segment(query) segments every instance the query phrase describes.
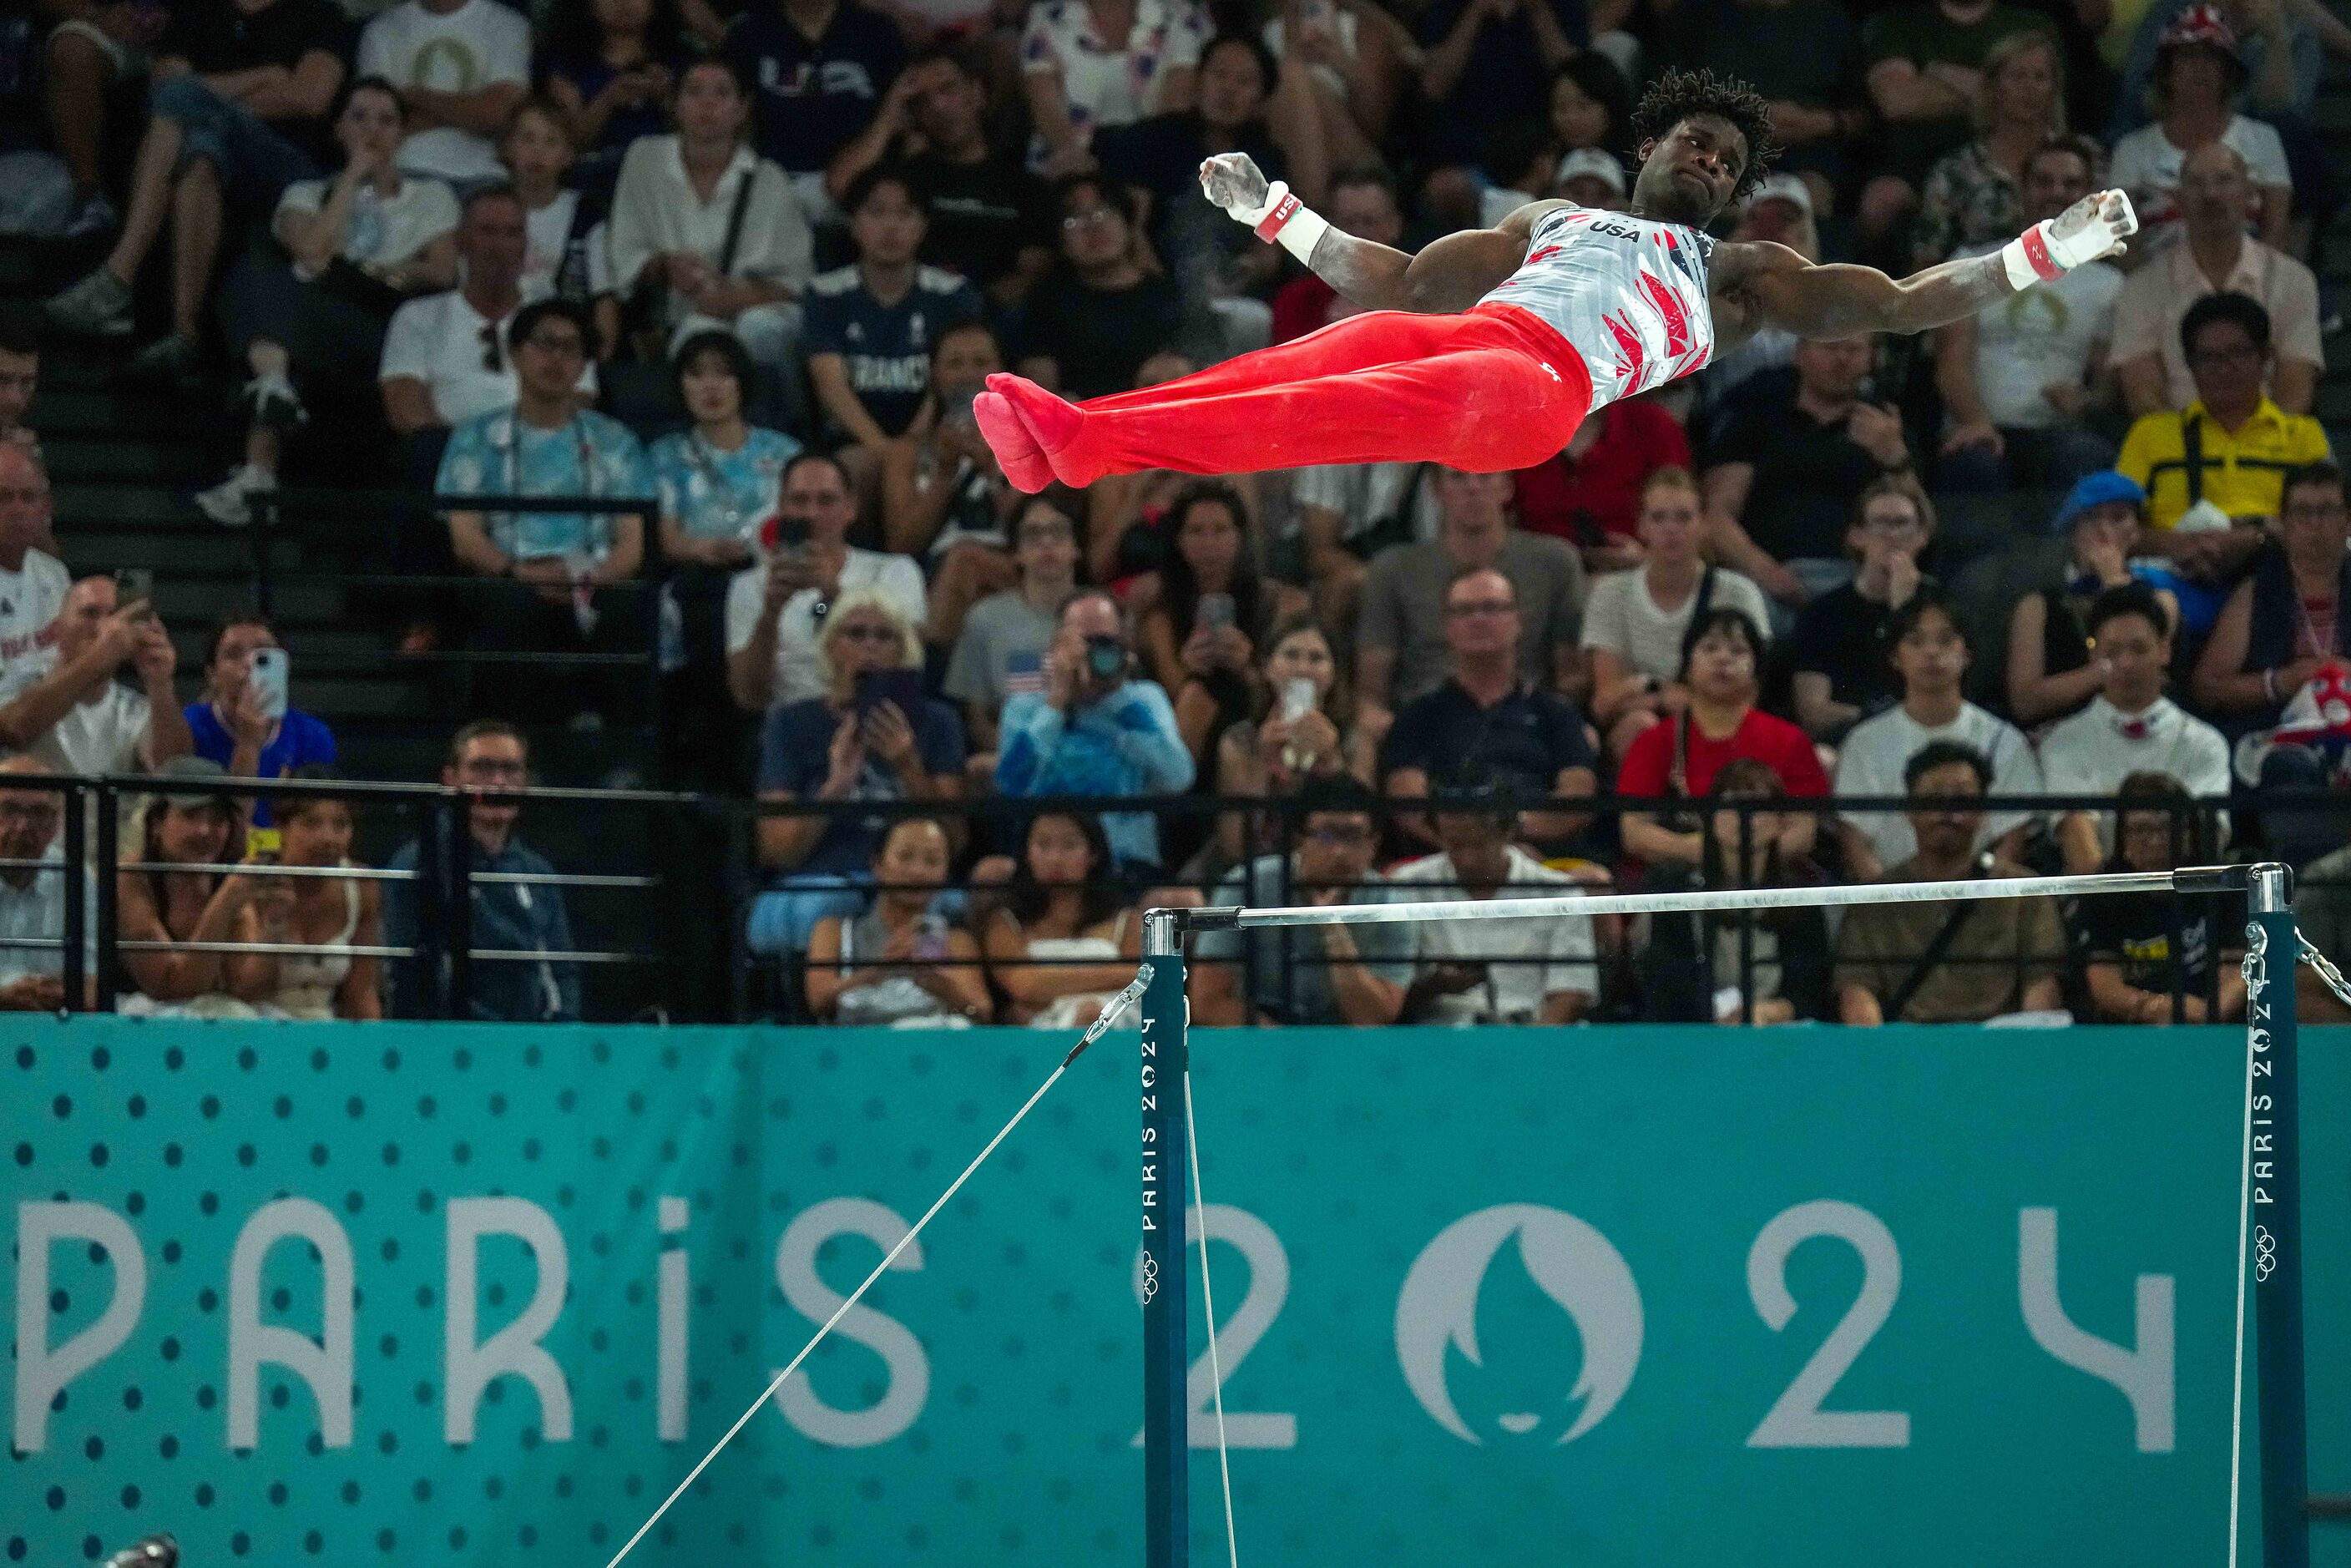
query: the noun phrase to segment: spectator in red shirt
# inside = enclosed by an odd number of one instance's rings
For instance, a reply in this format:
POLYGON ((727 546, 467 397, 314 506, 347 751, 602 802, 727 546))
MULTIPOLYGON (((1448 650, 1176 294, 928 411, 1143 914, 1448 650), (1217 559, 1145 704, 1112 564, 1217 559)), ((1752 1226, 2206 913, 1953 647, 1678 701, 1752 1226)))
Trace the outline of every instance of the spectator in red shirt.
MULTIPOLYGON (((1687 707, 1670 723, 1657 723, 1629 747, 1616 782, 1619 795, 1681 800, 1680 810, 1625 813, 1621 835, 1626 854, 1644 862, 1691 867, 1700 864, 1703 839, 1698 820, 1687 804, 1708 796, 1719 770, 1736 758, 1763 761, 1780 776, 1791 798, 1825 797, 1831 788, 1808 737, 1797 726, 1757 710, 1761 672, 1766 646, 1761 631, 1745 611, 1718 607, 1694 621, 1685 644, 1681 679, 1688 693, 1687 707)), ((1818 821, 1810 812, 1786 812, 1777 840, 1783 861, 1808 854, 1813 847, 1818 821)))
MULTIPOLYGON (((1330 184, 1328 220, 1333 227, 1345 234, 1392 246, 1400 245, 1404 224, 1393 180, 1375 165, 1340 171, 1330 184)), ((1359 313, 1359 308, 1337 295, 1331 286, 1310 271, 1285 284, 1273 297, 1270 343, 1280 344, 1303 336, 1338 319, 1359 313)))
POLYGON ((1638 532, 1642 497, 1648 477, 1661 469, 1690 467, 1690 447, 1680 424, 1656 402, 1642 398, 1612 403, 1577 427, 1566 448, 1546 463, 1514 473, 1515 500, 1521 528, 1561 538, 1581 551, 1587 572, 1594 575, 1637 566, 1644 560, 1638 532))

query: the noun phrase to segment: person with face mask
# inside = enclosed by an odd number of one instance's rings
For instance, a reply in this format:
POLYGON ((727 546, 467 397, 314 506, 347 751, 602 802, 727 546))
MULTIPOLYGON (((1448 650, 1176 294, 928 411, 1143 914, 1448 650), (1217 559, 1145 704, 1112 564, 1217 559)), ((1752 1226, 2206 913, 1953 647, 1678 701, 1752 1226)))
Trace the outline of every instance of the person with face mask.
MULTIPOLYGON (((1840 797, 1891 797, 1903 793, 1903 770, 1909 758, 1935 740, 1953 740, 1968 745, 1986 758, 1992 769, 1991 794, 2026 797, 2043 792, 2041 768, 2030 745, 2014 727, 1965 699, 1962 691, 1970 653, 1965 630, 1949 602, 1935 593, 1920 593, 1896 613, 1886 630, 1887 658, 1901 696, 1899 704, 1863 721, 1847 733, 1838 753, 1834 792, 1840 797)), ((1873 881, 1913 852, 1917 843, 1906 816, 1898 812, 1855 809, 1840 812, 1836 824, 1847 872, 1855 881, 1873 881)), ((2020 859, 2033 814, 2009 810, 1985 818, 1983 844, 2011 861, 2020 859)))

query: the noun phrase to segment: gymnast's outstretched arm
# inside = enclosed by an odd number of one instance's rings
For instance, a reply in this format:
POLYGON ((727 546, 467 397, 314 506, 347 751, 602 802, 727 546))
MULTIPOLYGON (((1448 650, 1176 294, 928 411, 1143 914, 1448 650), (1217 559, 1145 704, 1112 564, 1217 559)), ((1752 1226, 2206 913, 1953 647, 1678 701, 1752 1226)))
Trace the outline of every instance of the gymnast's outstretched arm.
MULTIPOLYGON (((1515 271, 1526 256, 1533 220, 1555 203, 1539 203, 1519 209, 1496 228, 1465 231, 1445 235, 1413 254, 1343 233, 1285 198, 1278 200, 1259 231, 1274 225, 1281 244, 1346 299, 1366 308, 1446 314, 1468 309, 1515 271), (1301 221, 1296 228, 1280 228, 1294 216, 1301 221)), ((1206 160, 1200 171, 1205 191, 1213 204, 1238 215, 1266 208, 1272 188, 1248 155, 1229 152, 1206 160)))
POLYGON ((1712 267, 1717 331, 1733 340, 1769 325, 1815 340, 1876 332, 1917 333, 1971 316, 1985 306, 2093 259, 2120 254, 2137 224, 2126 196, 2116 190, 2086 196, 2056 218, 2039 224, 2001 252, 1946 262, 1898 281, 1868 267, 1813 264, 1786 246, 1762 243, 1727 244, 1718 248, 1712 267))

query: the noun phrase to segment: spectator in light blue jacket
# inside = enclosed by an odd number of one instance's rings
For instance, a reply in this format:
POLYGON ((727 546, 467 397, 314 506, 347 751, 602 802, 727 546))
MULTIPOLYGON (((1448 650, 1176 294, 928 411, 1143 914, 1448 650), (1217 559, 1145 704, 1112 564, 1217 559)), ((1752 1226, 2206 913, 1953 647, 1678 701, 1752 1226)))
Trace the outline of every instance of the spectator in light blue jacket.
MULTIPOLYGON (((1012 695, 1003 707, 996 778, 1000 792, 1008 797, 1081 796, 1108 799, 1182 792, 1195 781, 1194 761, 1180 735, 1170 699, 1159 684, 1134 677, 1131 638, 1121 607, 1106 591, 1081 590, 1065 603, 1044 662, 1045 690, 1012 695)), ((1113 856, 1124 872, 1155 872, 1160 865, 1156 819, 1145 812, 1106 812, 1102 821, 1113 856)))

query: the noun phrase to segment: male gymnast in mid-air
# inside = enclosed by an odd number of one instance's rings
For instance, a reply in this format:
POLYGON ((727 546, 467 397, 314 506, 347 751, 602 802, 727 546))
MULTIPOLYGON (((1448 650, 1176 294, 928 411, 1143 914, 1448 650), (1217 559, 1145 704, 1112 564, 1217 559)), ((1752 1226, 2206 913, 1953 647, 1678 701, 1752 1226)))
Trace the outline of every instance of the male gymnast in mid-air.
POLYGON ((1519 207, 1497 227, 1447 235, 1411 255, 1335 230, 1238 152, 1208 158, 1199 172, 1207 198, 1269 242, 1280 244, 1365 313, 1158 386, 1071 404, 1020 376, 993 374, 974 410, 1009 481, 1028 493, 1147 468, 1219 475, 1328 464, 1429 460, 1472 472, 1531 467, 1558 453, 1591 412, 1690 372, 1766 326, 1813 339, 1928 330, 2121 248, 2137 222, 2122 192, 2098 192, 1987 256, 1947 262, 1898 281, 1867 267, 1814 264, 1780 244, 1715 242, 1703 229, 1759 183, 1774 151, 1762 99, 1743 85, 1700 73, 1668 72, 1644 98, 1634 119, 1641 162, 1626 214, 1548 199, 1519 207))

